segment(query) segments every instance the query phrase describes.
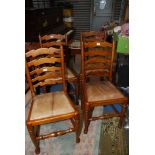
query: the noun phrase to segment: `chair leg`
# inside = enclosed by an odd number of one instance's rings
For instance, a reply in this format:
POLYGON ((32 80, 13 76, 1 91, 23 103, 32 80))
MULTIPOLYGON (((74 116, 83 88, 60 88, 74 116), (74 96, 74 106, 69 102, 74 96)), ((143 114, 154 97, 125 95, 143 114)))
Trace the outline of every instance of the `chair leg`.
MULTIPOLYGON (((39 140, 36 140, 36 135, 35 134, 34 127, 30 125, 27 125, 28 131, 32 141, 35 146, 36 150, 35 148, 35 153, 38 154, 40 153, 39 140)), ((35 133, 38 134, 38 132, 35 133)), ((38 128, 38 130, 39 130, 39 129, 38 128)))
POLYGON ((84 134, 87 134, 89 125, 90 123, 89 119, 90 111, 89 113, 89 108, 87 108, 89 107, 85 108, 84 114, 85 126, 84 130, 84 134))
POLYGON ((78 116, 77 114, 75 118, 76 132, 76 143, 79 143, 80 141, 80 118, 79 113, 78 116))
POLYGON ((80 78, 80 92, 81 104, 81 109, 83 112, 84 108, 84 96, 82 88, 82 82, 80 78))
POLYGON ((121 128, 122 128, 124 121, 126 111, 127 105, 125 102, 123 105, 122 103, 122 109, 119 123, 118 127, 121 128))
POLYGON ((76 101, 77 105, 79 104, 78 101, 78 82, 76 81, 74 82, 75 88, 76 101))

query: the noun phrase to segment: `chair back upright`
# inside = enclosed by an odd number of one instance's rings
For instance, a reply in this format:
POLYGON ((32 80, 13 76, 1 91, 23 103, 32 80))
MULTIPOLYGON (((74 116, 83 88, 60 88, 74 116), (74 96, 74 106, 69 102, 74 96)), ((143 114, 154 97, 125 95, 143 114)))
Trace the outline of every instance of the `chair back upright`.
POLYGON ((29 52, 25 53, 25 59, 26 74, 30 88, 32 96, 33 98, 36 94, 36 89, 39 87, 43 87, 48 85, 52 85, 60 83, 64 84, 63 85, 63 91, 66 93, 65 73, 64 62, 63 45, 60 45, 59 48, 52 48, 54 47, 46 48, 40 48, 36 50, 30 50, 29 52))

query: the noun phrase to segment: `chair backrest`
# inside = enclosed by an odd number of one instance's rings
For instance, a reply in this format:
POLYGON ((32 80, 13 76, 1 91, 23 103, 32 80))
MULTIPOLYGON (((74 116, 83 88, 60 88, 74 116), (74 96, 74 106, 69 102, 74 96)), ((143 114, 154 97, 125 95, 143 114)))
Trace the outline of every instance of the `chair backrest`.
POLYGON ((36 94, 36 89, 39 87, 43 87, 49 85, 53 85, 58 83, 62 83, 63 85, 63 91, 66 92, 65 73, 64 68, 65 70, 64 63, 63 47, 62 45, 58 47, 60 48, 52 48, 54 47, 46 48, 40 48, 36 50, 32 50, 26 53, 25 54, 25 61, 26 73, 32 96, 34 97, 36 94))
POLYGON ((106 39, 106 32, 104 31, 99 32, 91 31, 89 32, 82 32, 81 35, 81 41, 87 42, 99 40, 97 41, 105 41, 106 39))
POLYGON ((84 81, 86 77, 97 76, 108 78, 108 80, 112 81, 112 69, 115 53, 115 46, 114 42, 112 43, 107 42, 103 41, 96 41, 92 42, 84 42, 80 43, 82 44, 82 78, 84 81))
POLYGON ((43 47, 48 48, 54 45, 57 46, 62 45, 66 45, 66 35, 58 34, 47 34, 49 35, 40 36, 39 34, 39 39, 40 47, 43 47))

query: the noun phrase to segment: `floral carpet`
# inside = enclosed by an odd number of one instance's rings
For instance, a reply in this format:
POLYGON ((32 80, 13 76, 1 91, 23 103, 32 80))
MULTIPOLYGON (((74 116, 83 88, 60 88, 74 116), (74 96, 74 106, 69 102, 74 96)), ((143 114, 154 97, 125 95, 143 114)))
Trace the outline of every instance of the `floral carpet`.
POLYGON ((118 128, 119 118, 117 117, 113 117, 115 118, 111 118, 103 120, 101 130, 101 135, 99 151, 99 155, 127 155, 129 154, 128 135, 128 130, 127 130, 123 128, 122 129, 118 128))
MULTIPOLYGON (((40 141, 40 148, 41 150, 40 155, 98 155, 99 148, 100 134, 102 121, 94 121, 90 123, 90 124, 88 133, 86 134, 83 133, 83 127, 81 127, 80 143, 76 143, 75 133, 70 133, 65 135, 52 138, 50 138, 43 140, 40 141)), ((50 132, 67 128, 68 125, 71 125, 70 121, 62 121, 55 124, 54 123, 48 124, 41 126, 40 132, 42 133, 42 132, 46 133, 50 132)), ((28 155, 35 155, 35 149, 33 144, 30 138, 26 127, 25 132, 25 154, 28 155)), ((93 115, 101 115, 103 111, 103 107, 98 107, 94 110, 93 115)), ((27 107, 26 105, 26 115, 29 108, 29 103, 27 107)))

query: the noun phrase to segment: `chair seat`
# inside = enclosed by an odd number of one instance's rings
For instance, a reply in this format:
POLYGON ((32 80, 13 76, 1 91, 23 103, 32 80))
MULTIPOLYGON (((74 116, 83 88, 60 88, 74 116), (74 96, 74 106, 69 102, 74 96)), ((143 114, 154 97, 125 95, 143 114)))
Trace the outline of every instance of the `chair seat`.
POLYGON ((107 100, 115 99, 124 98, 124 96, 111 82, 107 81, 100 81, 102 82, 98 82, 94 83, 96 82, 87 83, 86 88, 88 98, 88 102, 102 101, 107 100))
POLYGON ((54 92, 43 94, 38 95, 34 97, 34 101, 31 114, 30 120, 42 119, 43 118, 55 116, 67 114, 74 112, 76 112, 75 111, 65 93, 61 91, 62 92, 54 92))

